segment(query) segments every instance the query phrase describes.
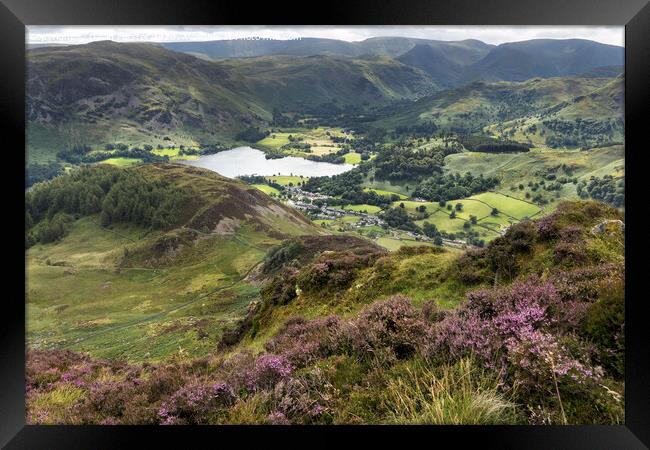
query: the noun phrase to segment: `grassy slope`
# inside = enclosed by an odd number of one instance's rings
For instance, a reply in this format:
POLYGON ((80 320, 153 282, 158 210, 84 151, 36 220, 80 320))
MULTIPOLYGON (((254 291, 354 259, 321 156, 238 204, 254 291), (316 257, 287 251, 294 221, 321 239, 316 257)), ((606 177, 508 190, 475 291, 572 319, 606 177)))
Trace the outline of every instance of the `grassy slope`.
POLYGON ((213 61, 207 61, 152 45, 140 43, 121 44, 107 41, 82 45, 32 49, 28 55, 28 91, 27 98, 29 147, 34 161, 49 157, 59 149, 55 141, 65 145, 67 140, 58 126, 62 123, 72 124, 83 144, 96 145, 117 142, 133 144, 169 144, 163 137, 169 137, 173 144, 196 145, 199 140, 220 141, 234 145, 236 133, 250 126, 264 126, 271 120, 273 108, 279 107, 284 111, 302 111, 327 104, 365 106, 385 104, 393 100, 416 98, 439 89, 434 81, 420 70, 387 58, 377 58, 358 60, 326 56, 312 57, 295 57, 281 56, 213 61))
MULTIPOLYGON (((298 293, 298 297, 286 305, 274 305, 261 320, 257 334, 242 341, 240 348, 261 350, 265 342, 291 317, 297 316, 311 318, 333 314, 348 316, 355 314, 368 304, 397 293, 412 297, 414 304, 418 305, 427 300, 434 299, 437 305, 444 309, 454 307, 464 300, 466 291, 493 286, 494 273, 490 272, 477 284, 468 285, 460 281, 455 272, 460 268, 454 264, 465 251, 451 248, 435 248, 421 251, 395 248, 392 252, 381 258, 374 264, 355 273, 354 279, 346 289, 330 291, 326 288, 316 293, 298 293)), ((620 233, 604 234, 595 236, 585 232, 585 248, 592 263, 614 262, 619 263, 623 262, 624 239, 620 233)), ((529 253, 518 255, 516 264, 522 277, 532 274, 540 274, 562 269, 553 262, 554 246, 547 243, 533 245, 529 253)), ((602 204, 598 206, 599 216, 585 219, 584 213, 594 202, 576 202, 565 205, 560 221, 564 225, 576 225, 587 231, 594 225, 605 219, 622 218, 621 212, 602 204)), ((402 241, 401 246, 418 245, 414 242, 406 244, 402 241)), ((382 246, 389 247, 393 244, 387 241, 382 246)))
MULTIPOLYGON (((495 135, 498 128, 508 130, 524 121, 528 125, 542 121, 537 116, 542 110, 567 102, 572 104, 576 98, 583 100, 561 112, 545 116, 543 120, 555 118, 573 120, 577 117, 599 119, 622 116, 620 104, 612 99, 622 86, 620 79, 602 78, 559 77, 546 79, 535 78, 522 82, 475 82, 455 89, 440 92, 412 103, 374 123, 377 127, 392 129, 398 126, 409 126, 415 123, 432 121, 443 127, 458 127, 473 129, 479 131, 484 128, 495 135), (579 108, 579 114, 570 112, 579 108), (589 104, 598 104, 592 109, 589 104)), ((529 141, 529 136, 515 135, 514 138, 525 141, 529 141)), ((538 136, 537 143, 543 143, 543 139, 538 136)))
MULTIPOLYGON (((464 173, 470 171, 473 175, 496 176, 502 180, 498 189, 503 194, 523 199, 528 189, 511 191, 509 187, 523 183, 526 187, 529 181, 538 182, 542 179, 536 172, 556 169, 564 164, 573 167, 573 175, 579 179, 588 180, 592 175, 601 177, 606 174, 611 174, 617 177, 624 176, 624 146, 618 145, 608 147, 596 148, 585 151, 575 150, 543 149, 533 149, 527 153, 505 154, 492 154, 473 152, 467 152, 446 156, 445 161, 445 171, 464 173)), ((552 203, 543 209, 554 209, 559 200, 566 200, 577 199, 575 185, 570 183, 563 186, 560 199, 552 199, 552 203)), ((562 174, 561 169, 557 174, 562 174)))
POLYGON ((27 253, 27 335, 30 346, 47 348, 60 347, 88 351, 93 355, 112 358, 123 357, 132 360, 155 360, 173 355, 196 356, 213 352, 224 329, 243 315, 249 302, 257 296, 258 288, 244 278, 261 262, 267 250, 288 235, 324 233, 298 214, 278 204, 256 189, 203 170, 173 165, 146 166, 136 168, 148 179, 162 177, 180 185, 191 184, 201 202, 194 202, 194 215, 186 224, 211 223, 208 219, 216 214, 222 215, 225 226, 217 225, 209 232, 191 232, 186 228, 164 232, 152 232, 130 225, 117 225, 109 230, 101 228, 96 217, 86 217, 75 222, 70 234, 57 243, 33 246, 27 253), (160 256, 154 248, 174 235, 180 237, 183 244, 175 250, 160 256), (248 220, 238 215, 237 204, 243 194, 253 209, 247 210, 248 220), (231 217, 240 222, 233 225, 231 217))

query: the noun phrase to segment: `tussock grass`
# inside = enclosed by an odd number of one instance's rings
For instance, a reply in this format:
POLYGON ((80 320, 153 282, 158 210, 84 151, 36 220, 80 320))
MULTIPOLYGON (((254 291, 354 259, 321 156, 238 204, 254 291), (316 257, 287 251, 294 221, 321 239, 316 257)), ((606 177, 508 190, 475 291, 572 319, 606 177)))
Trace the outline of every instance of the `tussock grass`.
POLYGON ((464 359, 453 365, 445 365, 435 369, 422 360, 416 359, 405 364, 399 376, 390 380, 386 386, 382 400, 382 405, 388 412, 384 421, 393 424, 454 424, 477 425, 515 423, 515 405, 499 391, 497 378, 476 367, 471 359, 464 359))

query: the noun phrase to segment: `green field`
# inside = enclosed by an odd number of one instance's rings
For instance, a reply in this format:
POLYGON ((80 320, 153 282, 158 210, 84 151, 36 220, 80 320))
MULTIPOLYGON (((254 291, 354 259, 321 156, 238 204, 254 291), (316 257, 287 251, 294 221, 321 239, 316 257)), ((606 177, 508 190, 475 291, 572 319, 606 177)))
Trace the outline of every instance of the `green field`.
POLYGON ((367 192, 374 192, 380 195, 384 196, 389 197, 392 195, 397 195, 400 199, 404 199, 408 198, 408 196, 398 192, 372 188, 366 187, 363 190, 367 192))
MULTIPOLYGON (((509 154, 504 153, 494 154, 475 152, 466 152, 449 155, 445 158, 445 171, 449 173, 462 173, 469 172, 474 175, 495 176, 502 180, 497 190, 504 194, 525 200, 525 193, 534 194, 527 186, 529 182, 538 183, 544 178, 538 173, 550 171, 561 177, 566 173, 561 169, 562 165, 572 168, 572 176, 580 179, 587 180, 592 176, 612 175, 617 178, 623 177, 625 163, 624 159, 625 149, 621 144, 607 147, 590 149, 586 151, 539 148, 532 149, 528 152, 509 154), (526 188, 513 190, 509 187, 523 184, 526 188)), ((550 193, 545 195, 551 201, 550 205, 543 207, 546 212, 553 210, 560 200, 574 200, 578 198, 575 187, 572 183, 567 183, 562 187, 560 199, 556 198, 550 193)), ((507 212, 507 206, 501 208, 494 206, 507 212)), ((513 216, 517 216, 520 211, 516 210, 513 216)))
POLYGON ((365 212, 369 214, 376 214, 381 211, 381 208, 377 206, 373 205, 365 204, 358 204, 356 205, 347 205, 343 206, 343 209, 353 211, 365 212))
MULTIPOLYGON (((300 143, 310 144, 310 152, 304 152, 297 149, 287 149, 283 150, 284 155, 293 156, 304 157, 310 154, 320 156, 340 150, 340 146, 331 140, 329 136, 343 136, 342 130, 338 128, 320 127, 314 129, 304 128, 295 128, 285 129, 281 131, 273 131, 266 137, 255 144, 266 149, 279 150, 284 146, 291 143, 289 136, 300 139, 300 143)), ((357 164, 360 162, 360 155, 355 156, 351 154, 350 159, 359 161, 348 163, 357 164)))
POLYGON ((116 158, 109 158, 99 162, 105 164, 116 165, 114 166, 122 167, 142 163, 142 160, 138 158, 114 157, 116 158))
POLYGON ((161 156, 169 156, 170 161, 187 160, 194 160, 200 157, 197 155, 179 155, 180 149, 176 147, 172 148, 156 149, 152 150, 152 153, 161 156))
POLYGON ((274 132, 265 138, 256 143, 262 146, 277 149, 289 143, 288 137, 291 133, 274 132))
POLYGON ((404 246, 432 246, 434 245, 428 242, 417 241, 412 239, 389 237, 379 237, 375 242, 379 245, 385 248, 390 251, 395 251, 404 246))
POLYGON ((440 208, 439 204, 436 202, 420 202, 408 200, 397 200, 390 205, 393 207, 399 207, 402 203, 407 212, 411 214, 417 214, 417 208, 423 206, 426 208, 426 212, 432 213, 440 208))
POLYGON ((416 208, 422 205, 426 206, 426 212, 431 215, 427 218, 416 220, 416 224, 421 227, 427 222, 434 224, 439 230, 449 233, 457 233, 467 231, 462 227, 465 223, 470 221, 470 216, 476 216, 478 222, 472 225, 472 229, 478 232, 485 240, 490 240, 497 236, 499 231, 524 218, 536 216, 543 211, 538 206, 503 194, 492 192, 487 192, 467 198, 448 201, 447 204, 451 204, 456 214, 456 218, 451 218, 446 206, 441 208, 438 203, 428 202, 400 201, 393 202, 392 207, 398 207, 402 202, 408 213, 413 216, 419 215, 416 208), (460 202, 463 206, 460 211, 456 211, 454 206, 460 202), (491 213, 493 208, 497 208, 500 212, 495 217, 491 213))
POLYGON ((264 184, 253 184, 252 186, 269 195, 279 196, 280 192, 279 190, 271 186, 264 184))
MULTIPOLYGON (((529 218, 539 214, 542 210, 540 207, 532 203, 524 201, 502 194, 494 192, 485 192, 471 197, 467 200, 473 200, 483 202, 491 208, 496 208, 501 212, 513 218, 521 220, 527 217, 529 218)), ((489 214, 490 210, 486 213, 489 214)))
POLYGON ((363 187, 375 190, 378 194, 383 195, 397 194, 404 197, 401 198, 406 198, 410 197, 412 191, 415 186, 415 183, 410 184, 400 183, 402 184, 394 183, 387 181, 383 181, 375 180, 371 182, 367 178, 362 184, 363 187))
POLYGON ((346 163, 351 164, 359 164, 361 161, 361 155, 355 152, 351 152, 344 155, 345 161, 346 163))
POLYGON ((291 176, 286 176, 283 175, 279 176, 270 176, 264 177, 270 181, 276 183, 282 186, 286 186, 292 183, 295 187, 299 183, 308 181, 309 177, 291 176))

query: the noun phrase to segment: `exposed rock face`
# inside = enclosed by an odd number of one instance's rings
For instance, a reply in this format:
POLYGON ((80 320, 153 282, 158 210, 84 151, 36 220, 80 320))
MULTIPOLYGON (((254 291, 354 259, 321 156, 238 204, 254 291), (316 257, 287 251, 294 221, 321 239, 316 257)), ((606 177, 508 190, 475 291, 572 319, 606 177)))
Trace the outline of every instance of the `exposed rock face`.
POLYGON ((591 232, 594 235, 596 235, 607 232, 608 234, 612 234, 617 231, 623 232, 625 229, 625 224, 620 220, 606 220, 592 227, 591 232))

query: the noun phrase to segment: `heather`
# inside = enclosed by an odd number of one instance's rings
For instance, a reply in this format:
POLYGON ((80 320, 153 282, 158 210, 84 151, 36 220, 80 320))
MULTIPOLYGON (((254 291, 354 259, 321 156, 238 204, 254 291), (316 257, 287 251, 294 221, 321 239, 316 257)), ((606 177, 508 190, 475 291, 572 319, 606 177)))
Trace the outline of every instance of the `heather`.
POLYGON ((604 219, 620 217, 608 206, 582 201, 558 208, 556 212, 537 221, 523 221, 484 248, 457 254, 438 249, 410 248, 389 255, 372 249, 323 251, 307 257, 303 252, 308 244, 287 244, 270 251, 258 301, 210 357, 188 361, 181 358, 141 364, 99 359, 66 350, 29 350, 27 370, 28 419, 30 423, 175 424, 351 424, 359 423, 420 424, 607 424, 624 422, 624 287, 623 232, 592 233, 590 229, 604 219))

